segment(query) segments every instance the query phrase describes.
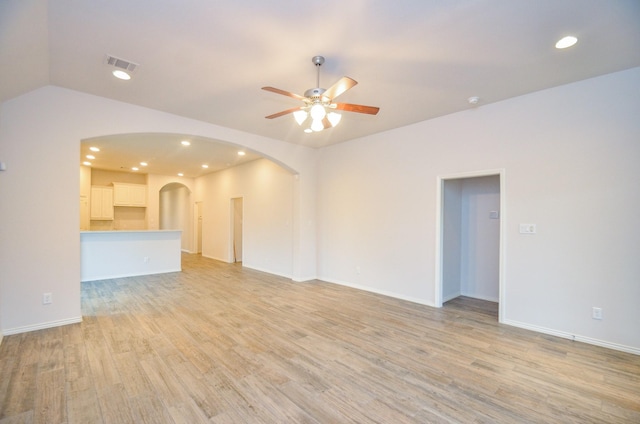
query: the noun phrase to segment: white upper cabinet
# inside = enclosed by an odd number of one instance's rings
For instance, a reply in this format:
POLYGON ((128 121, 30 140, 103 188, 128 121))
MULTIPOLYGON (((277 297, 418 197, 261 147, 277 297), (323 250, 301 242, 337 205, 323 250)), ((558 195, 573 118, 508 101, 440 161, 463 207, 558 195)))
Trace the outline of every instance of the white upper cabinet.
POLYGON ((114 196, 113 205, 116 206, 142 207, 146 207, 147 203, 147 193, 146 185, 122 183, 117 183, 113 182, 114 192, 114 196))
POLYGON ((91 187, 90 206, 90 220, 114 220, 113 197, 114 190, 111 187, 93 186, 91 187))

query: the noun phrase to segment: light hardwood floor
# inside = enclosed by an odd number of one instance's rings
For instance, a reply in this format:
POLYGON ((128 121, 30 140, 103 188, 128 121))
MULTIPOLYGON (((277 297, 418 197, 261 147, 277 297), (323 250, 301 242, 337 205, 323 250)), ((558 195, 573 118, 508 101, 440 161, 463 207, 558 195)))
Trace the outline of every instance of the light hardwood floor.
POLYGON ((640 423, 640 357, 498 324, 496 304, 461 297, 437 309, 322 282, 300 283, 193 255, 183 256, 184 272, 82 283, 83 323, 6 337, 0 347, 0 424, 19 423, 375 423, 640 423))

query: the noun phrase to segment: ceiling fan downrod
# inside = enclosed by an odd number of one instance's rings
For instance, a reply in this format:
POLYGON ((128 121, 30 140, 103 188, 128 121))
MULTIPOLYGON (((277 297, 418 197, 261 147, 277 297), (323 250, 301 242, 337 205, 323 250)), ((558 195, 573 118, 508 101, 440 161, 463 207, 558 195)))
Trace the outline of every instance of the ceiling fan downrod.
POLYGON ((314 103, 313 104, 322 102, 322 95, 326 90, 320 87, 320 68, 326 59, 322 56, 315 56, 311 59, 317 69, 317 78, 316 87, 305 91, 304 96, 310 99, 310 103, 314 103))
POLYGON ((320 86, 320 81, 319 83, 320 75, 320 69, 321 65, 325 62, 325 58, 322 56, 313 56, 312 61, 315 65, 317 69, 317 82, 316 87, 319 88, 320 86))

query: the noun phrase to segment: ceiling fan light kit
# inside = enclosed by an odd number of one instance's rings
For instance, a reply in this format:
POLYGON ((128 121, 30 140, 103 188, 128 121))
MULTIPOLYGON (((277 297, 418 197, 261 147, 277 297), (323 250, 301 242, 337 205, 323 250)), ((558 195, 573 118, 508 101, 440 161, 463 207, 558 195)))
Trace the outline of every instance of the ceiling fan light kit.
POLYGON ((374 115, 380 111, 378 107, 360 105, 344 103, 334 103, 334 99, 358 83, 354 80, 345 76, 328 89, 319 88, 320 67, 326 60, 321 56, 315 56, 311 59, 317 69, 317 87, 306 90, 303 96, 273 87, 265 87, 261 89, 297 99, 304 102, 304 106, 292 108, 266 117, 268 119, 272 119, 289 114, 293 114, 295 121, 304 128, 304 133, 318 132, 328 128, 332 128, 338 125, 343 116, 334 110, 338 110, 374 115))

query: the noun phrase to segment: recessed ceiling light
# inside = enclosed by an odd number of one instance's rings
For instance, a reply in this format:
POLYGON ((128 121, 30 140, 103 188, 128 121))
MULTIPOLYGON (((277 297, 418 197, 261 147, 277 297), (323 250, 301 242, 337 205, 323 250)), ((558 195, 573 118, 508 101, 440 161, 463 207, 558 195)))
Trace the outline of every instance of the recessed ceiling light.
POLYGON ((202 167, 202 168, 206 168, 205 169, 209 167, 207 164, 203 164, 202 167))
POLYGON ((564 49, 572 46, 576 44, 578 40, 577 39, 576 37, 572 36, 566 36, 559 40, 554 46, 558 49, 564 49))
POLYGON ((148 166, 148 163, 146 162, 140 162, 140 165, 144 167, 144 166, 148 166))
POLYGON ((98 152, 101 150, 97 147, 90 147, 89 149, 94 152, 98 152))
POLYGON ((309 128, 308 128, 303 131, 306 133, 311 133, 314 131, 309 128))
POLYGON ((177 175, 181 177, 185 176, 184 175, 183 173, 178 173, 177 175))
POLYGON ((92 159, 91 160, 95 159, 95 156, 93 155, 86 155, 87 160, 88 159, 92 159))
POLYGON ((90 166, 91 166, 91 162, 85 161, 84 160, 83 165, 90 166))
POLYGON ((238 151, 238 155, 240 156, 244 156, 246 153, 243 151, 238 151))
POLYGON ((134 171, 138 171, 140 169, 136 167, 134 167, 130 168, 134 171))
POLYGON ((191 144, 190 141, 186 140, 182 140, 184 141, 181 141, 181 144, 185 146, 189 146, 191 144))
POLYGON ((123 80, 130 80, 131 78, 131 76, 127 73, 121 70, 115 70, 111 73, 117 78, 123 80))

